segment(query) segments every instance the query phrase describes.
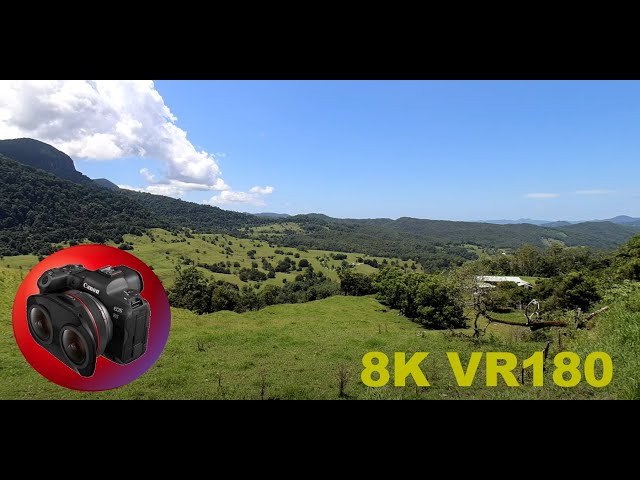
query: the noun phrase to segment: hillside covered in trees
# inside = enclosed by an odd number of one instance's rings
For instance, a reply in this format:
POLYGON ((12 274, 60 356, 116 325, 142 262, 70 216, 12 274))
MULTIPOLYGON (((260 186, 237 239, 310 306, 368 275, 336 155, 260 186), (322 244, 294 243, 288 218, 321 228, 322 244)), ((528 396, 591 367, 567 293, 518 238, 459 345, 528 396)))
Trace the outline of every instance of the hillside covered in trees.
POLYGON ((142 234, 147 228, 156 227, 175 229, 184 227, 230 233, 240 226, 256 225, 267 221, 248 214, 225 211, 215 207, 199 205, 170 198, 128 191, 113 191, 91 184, 79 184, 35 168, 27 166, 0 155, 0 255, 37 254, 45 255, 52 252, 52 243, 87 241, 101 243, 110 240, 120 243, 124 234, 142 234))

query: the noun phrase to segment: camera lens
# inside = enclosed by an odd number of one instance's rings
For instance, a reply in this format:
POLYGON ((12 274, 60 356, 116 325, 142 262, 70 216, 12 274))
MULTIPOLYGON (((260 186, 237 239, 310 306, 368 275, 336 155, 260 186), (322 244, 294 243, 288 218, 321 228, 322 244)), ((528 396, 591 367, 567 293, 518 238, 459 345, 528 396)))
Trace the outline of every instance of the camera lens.
POLYGON ((111 339, 113 331, 113 323, 106 307, 95 297, 88 293, 75 290, 68 290, 65 295, 76 300, 82 307, 84 311, 83 317, 86 321, 92 342, 95 342, 95 351, 98 356, 102 354, 111 339))
POLYGON ((34 305, 31 309, 29 315, 29 322, 34 332, 41 341, 46 342, 50 341, 52 336, 53 330, 51 320, 47 311, 41 305, 34 305))
POLYGON ((68 328, 62 333, 62 346, 65 353, 71 362, 77 365, 81 366, 87 361, 88 347, 86 340, 74 329, 68 328))

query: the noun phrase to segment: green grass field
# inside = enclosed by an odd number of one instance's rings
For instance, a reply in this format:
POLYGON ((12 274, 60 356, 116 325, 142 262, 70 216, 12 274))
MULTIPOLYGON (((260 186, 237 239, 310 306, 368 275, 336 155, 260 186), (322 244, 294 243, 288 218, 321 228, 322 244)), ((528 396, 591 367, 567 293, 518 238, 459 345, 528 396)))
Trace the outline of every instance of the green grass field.
MULTIPOLYGON (((294 248, 270 246, 266 242, 249 239, 244 239, 222 234, 194 234, 192 239, 180 234, 173 234, 161 229, 149 229, 153 236, 145 235, 141 236, 125 235, 124 240, 134 245, 134 250, 129 252, 136 256, 152 267, 167 289, 173 285, 176 275, 176 266, 184 264, 181 256, 197 263, 217 264, 219 262, 231 262, 231 274, 215 273, 203 268, 197 268, 207 276, 226 281, 241 286, 245 284, 254 286, 255 282, 242 282, 235 272, 242 268, 251 268, 253 262, 257 262, 259 271, 268 272, 262 268, 261 258, 265 257, 274 266, 281 260, 288 256, 297 262, 302 259, 307 259, 317 272, 321 271, 332 280, 338 281, 337 269, 343 261, 331 259, 330 253, 344 253, 315 250, 301 251, 294 248), (246 253, 251 250, 255 251, 255 260, 250 259, 246 253), (276 254, 275 250, 282 250, 286 254, 276 254), (234 262, 240 263, 240 267, 233 267, 234 262), (228 253, 227 246, 233 253, 228 253)), ((38 261, 37 255, 22 255, 10 257, 0 258, 0 267, 23 269, 27 273, 38 261)), ((358 257, 365 259, 375 259, 382 263, 385 257, 373 257, 358 253, 346 253, 347 263, 355 265, 355 271, 368 274, 374 273, 378 270, 369 265, 357 262, 358 257)), ((302 271, 294 271, 290 273, 276 272, 276 277, 258 283, 259 287, 270 284, 282 285, 283 280, 292 281, 302 271)), ((401 265, 410 266, 413 262, 404 262, 400 259, 386 258, 388 262, 396 261, 401 265)), ((422 271, 421 265, 417 265, 416 271, 422 271)), ((62 248, 68 245, 60 244, 62 248)))
MULTIPOLYGON (((125 241, 134 244, 134 250, 130 252, 152 267, 167 289, 172 286, 176 276, 175 266, 182 263, 181 256, 191 259, 197 264, 202 263, 214 264, 220 262, 231 262, 232 274, 213 273, 203 268, 199 268, 205 275, 240 285, 246 284, 253 285, 255 282, 242 282, 233 272, 243 268, 251 268, 252 262, 257 262, 259 271, 267 272, 262 267, 262 256, 274 265, 287 256, 296 261, 306 258, 316 271, 321 271, 332 280, 339 280, 335 269, 341 265, 341 261, 332 259, 329 255, 334 252, 315 250, 302 251, 287 247, 270 247, 267 242, 250 239, 242 239, 222 234, 194 234, 192 239, 180 234, 174 235, 162 229, 151 229, 152 237, 145 235, 140 237, 125 235, 125 241), (255 260, 250 259, 247 254, 251 250, 255 251, 255 260), (286 254, 276 254, 275 250, 282 250, 286 254), (234 262, 239 262, 240 267, 233 267, 234 262), (227 247, 231 249, 232 253, 228 253, 227 247), (300 258, 295 258, 296 253, 300 258)), ((356 261, 358 257, 382 261, 384 257, 374 257, 357 253, 346 253, 348 264, 355 264, 355 271, 370 274, 376 272, 375 268, 356 261)), ((300 271, 288 273, 277 272, 275 278, 260 282, 259 286, 271 284, 281 285, 284 280, 293 281, 300 271)), ((398 261, 400 265, 411 265, 412 262, 404 262, 399 259, 388 258, 387 261, 398 261)), ((34 264, 38 260, 34 258, 34 264)), ((417 271, 421 271, 419 265, 417 271)))
MULTIPOLYGON (((457 387, 446 356, 447 351, 457 351, 466 363, 471 351, 502 351, 515 353, 520 361, 543 347, 544 342, 536 341, 522 329, 502 325, 489 327, 487 334, 479 341, 458 335, 470 333, 469 329, 452 333, 425 330, 393 311, 388 310, 371 297, 335 297, 303 304, 271 306, 259 311, 240 314, 225 312, 199 316, 185 310, 173 309, 171 333, 166 349, 156 364, 143 377, 124 387, 106 392, 84 393, 67 390, 44 379, 26 363, 13 339, 11 323, 11 309, 14 295, 26 271, 15 268, 0 267, 0 399, 103 398, 192 399, 335 399, 339 398, 337 370, 341 366, 350 373, 345 393, 352 399, 563 398, 640 398, 640 293, 599 317, 593 330, 577 332, 573 338, 565 338, 564 349, 574 350, 583 355, 599 349, 612 355, 615 369, 612 384, 598 390, 582 382, 574 388, 560 388, 552 384, 552 367, 544 375, 545 387, 532 387, 529 375, 522 387, 507 387, 501 380, 498 387, 486 387, 484 361, 480 364, 473 387, 457 387), (431 351, 422 365, 431 386, 418 388, 410 377, 406 387, 395 387, 392 382, 381 388, 366 387, 360 380, 362 355, 370 351, 381 351, 392 357, 394 352, 431 351)), ((550 352, 554 353, 559 349, 555 340, 550 352)))

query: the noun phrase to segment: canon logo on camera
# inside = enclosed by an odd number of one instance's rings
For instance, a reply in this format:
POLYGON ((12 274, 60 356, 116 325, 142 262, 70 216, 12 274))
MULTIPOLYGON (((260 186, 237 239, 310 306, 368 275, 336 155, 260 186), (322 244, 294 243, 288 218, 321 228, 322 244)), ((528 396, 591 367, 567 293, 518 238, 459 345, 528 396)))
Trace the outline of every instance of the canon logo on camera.
POLYGON ((100 294, 100 290, 96 288, 89 285, 85 282, 84 284, 83 282, 83 287, 88 290, 96 294, 100 294))

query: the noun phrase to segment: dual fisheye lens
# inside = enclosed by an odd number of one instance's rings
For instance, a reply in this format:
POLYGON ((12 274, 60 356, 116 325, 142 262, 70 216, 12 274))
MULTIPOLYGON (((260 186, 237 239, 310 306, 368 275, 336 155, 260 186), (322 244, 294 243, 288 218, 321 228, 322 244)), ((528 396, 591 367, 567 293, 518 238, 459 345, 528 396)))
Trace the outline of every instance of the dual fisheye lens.
MULTIPOLYGON (((61 336, 61 345, 64 352, 70 361, 79 366, 83 365, 86 361, 89 347, 86 341, 74 327, 68 327, 63 332, 61 336)), ((29 312, 29 321, 33 331, 40 340, 46 343, 51 343, 53 335, 53 327, 49 313, 42 305, 34 305, 29 312)))
POLYGON ((75 364, 81 366, 86 362, 88 351, 88 346, 86 341, 78 332, 71 328, 67 328, 62 335, 61 341, 63 350, 69 359, 75 364))
POLYGON ((43 307, 36 305, 30 310, 29 321, 37 337, 44 342, 50 342, 53 334, 53 328, 50 317, 43 307))

